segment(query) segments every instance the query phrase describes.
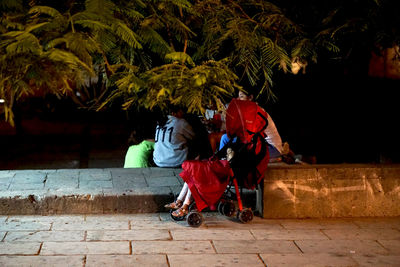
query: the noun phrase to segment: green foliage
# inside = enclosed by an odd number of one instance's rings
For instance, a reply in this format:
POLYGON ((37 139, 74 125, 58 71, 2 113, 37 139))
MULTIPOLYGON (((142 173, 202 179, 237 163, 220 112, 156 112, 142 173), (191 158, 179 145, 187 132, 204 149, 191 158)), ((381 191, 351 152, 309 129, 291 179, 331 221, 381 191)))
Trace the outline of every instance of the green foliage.
POLYGON ((125 96, 125 103, 124 108, 130 108, 135 105, 139 105, 149 109, 159 108, 166 111, 169 104, 180 105, 186 107, 189 112, 200 113, 204 113, 205 109, 208 105, 215 104, 222 109, 221 100, 232 96, 238 87, 235 83, 237 76, 226 66, 226 60, 216 61, 208 61, 199 66, 195 66, 192 60, 188 55, 181 53, 171 53, 166 56, 174 60, 172 63, 156 67, 137 76, 137 72, 127 68, 123 74, 118 74, 118 78, 115 84, 119 87, 109 99, 111 101, 117 97, 125 96))
POLYGON ((343 1, 335 0, 327 2, 309 1, 308 6, 301 1, 217 0, 190 1, 186 0, 93 0, 49 2, 51 6, 41 5, 42 1, 2 0, 0 4, 0 98, 5 99, 0 111, 7 121, 13 122, 12 108, 15 103, 33 95, 55 94, 60 97, 70 97, 82 108, 103 109, 122 99, 124 109, 139 107, 164 109, 170 103, 183 105, 191 112, 202 113, 207 105, 217 104, 219 108, 242 86, 249 86, 259 89, 258 101, 262 103, 276 99, 273 90, 274 72, 281 71, 291 73, 294 63, 302 67, 304 73, 306 64, 317 64, 322 54, 344 60, 350 55, 353 47, 384 48, 400 43, 398 27, 400 22, 393 2, 389 0, 369 0, 361 7, 356 0, 343 1))

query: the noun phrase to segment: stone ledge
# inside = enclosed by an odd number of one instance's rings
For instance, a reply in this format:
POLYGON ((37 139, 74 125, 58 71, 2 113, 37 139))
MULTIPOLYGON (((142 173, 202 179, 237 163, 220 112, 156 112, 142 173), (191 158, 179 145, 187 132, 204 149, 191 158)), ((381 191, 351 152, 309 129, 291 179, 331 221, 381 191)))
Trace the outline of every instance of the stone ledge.
POLYGON ((266 173, 264 181, 263 202, 263 218, 321 218, 344 217, 367 217, 400 216, 400 165, 364 164, 305 165, 278 165, 271 164, 266 173))

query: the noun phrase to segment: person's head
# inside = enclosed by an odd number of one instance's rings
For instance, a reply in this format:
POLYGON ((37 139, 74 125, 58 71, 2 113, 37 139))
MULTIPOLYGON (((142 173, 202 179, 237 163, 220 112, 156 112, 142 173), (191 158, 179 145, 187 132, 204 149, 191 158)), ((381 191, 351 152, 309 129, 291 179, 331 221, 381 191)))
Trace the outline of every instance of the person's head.
POLYGON ((183 108, 180 106, 175 105, 171 105, 169 109, 170 109, 170 114, 175 117, 179 118, 183 118, 184 114, 185 114, 183 108))
POLYGON ((128 144, 129 146, 136 145, 140 144, 144 139, 143 133, 144 132, 138 129, 136 129, 132 131, 128 139, 128 144))
POLYGON ((253 99, 253 95, 251 94, 249 94, 243 91, 239 91, 238 95, 238 99, 241 100, 245 100, 252 101, 253 99))

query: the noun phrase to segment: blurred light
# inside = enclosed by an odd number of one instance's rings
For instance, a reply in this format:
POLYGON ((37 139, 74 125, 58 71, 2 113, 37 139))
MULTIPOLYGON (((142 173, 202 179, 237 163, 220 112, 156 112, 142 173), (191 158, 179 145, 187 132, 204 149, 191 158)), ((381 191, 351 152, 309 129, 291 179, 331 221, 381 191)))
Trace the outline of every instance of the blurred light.
POLYGON ((0 103, 5 103, 5 100, 4 99, 0 99, 0 103))

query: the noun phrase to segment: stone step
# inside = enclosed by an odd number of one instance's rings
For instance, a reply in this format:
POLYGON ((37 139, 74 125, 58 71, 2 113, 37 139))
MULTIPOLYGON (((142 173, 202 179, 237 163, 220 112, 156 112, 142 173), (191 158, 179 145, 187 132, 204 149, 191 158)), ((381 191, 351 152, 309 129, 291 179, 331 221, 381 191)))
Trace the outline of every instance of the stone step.
POLYGON ((174 200, 174 196, 180 189, 183 181, 179 176, 181 169, 152 168, 134 169, 110 168, 112 169, 68 169, 46 170, 21 170, 0 171, 0 214, 43 214, 91 214, 114 213, 146 213, 160 211, 164 203, 174 200))
MULTIPOLYGON (((179 175, 182 170, 178 168, 133 168, 129 169, 117 168, 109 168, 105 169, 68 169, 46 170, 18 170, 0 171, 0 215, 27 215, 74 214, 150 213, 164 211, 164 204, 173 201, 175 196, 180 192, 183 182, 179 175)), ((251 192, 247 192, 246 201, 255 195, 251 192)))

